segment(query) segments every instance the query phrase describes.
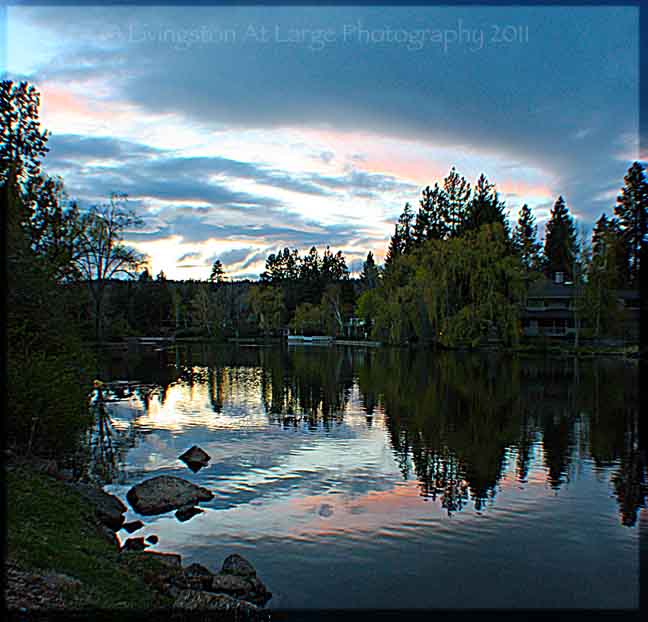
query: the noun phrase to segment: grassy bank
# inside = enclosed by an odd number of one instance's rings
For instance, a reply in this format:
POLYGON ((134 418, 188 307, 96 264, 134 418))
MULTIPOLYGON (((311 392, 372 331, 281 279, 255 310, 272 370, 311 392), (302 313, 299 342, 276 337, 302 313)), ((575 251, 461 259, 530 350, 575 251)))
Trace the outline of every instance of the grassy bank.
POLYGON ((62 482, 24 467, 11 468, 7 468, 7 561, 25 570, 41 575, 57 573, 80 581, 80 585, 73 581, 71 586, 61 587, 61 595, 67 609, 120 609, 141 610, 171 606, 171 600, 146 583, 147 578, 163 574, 169 570, 165 564, 147 554, 120 554, 115 545, 102 534, 91 507, 72 489, 62 482))

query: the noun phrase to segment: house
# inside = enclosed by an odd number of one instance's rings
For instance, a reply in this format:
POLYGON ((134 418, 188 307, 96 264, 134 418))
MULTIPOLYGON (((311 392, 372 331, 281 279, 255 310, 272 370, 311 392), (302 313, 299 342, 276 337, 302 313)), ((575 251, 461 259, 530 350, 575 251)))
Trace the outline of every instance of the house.
MULTIPOLYGON (((577 311, 576 301, 582 290, 582 286, 578 286, 564 280, 562 272, 554 275, 554 280, 540 279, 532 283, 527 294, 526 304, 522 314, 522 326, 523 334, 528 337, 574 337, 577 331, 587 327, 581 325, 576 315, 577 311)), ((621 337, 625 340, 637 341, 639 334, 640 296, 638 290, 623 289, 615 291, 618 305, 618 333, 615 337, 621 337)))
POLYGON ((576 290, 573 284, 563 282, 562 273, 557 273, 554 281, 547 279, 540 279, 532 283, 528 291, 526 305, 522 314, 522 329, 525 336, 561 337, 576 334, 576 325, 574 312, 575 308, 576 290))

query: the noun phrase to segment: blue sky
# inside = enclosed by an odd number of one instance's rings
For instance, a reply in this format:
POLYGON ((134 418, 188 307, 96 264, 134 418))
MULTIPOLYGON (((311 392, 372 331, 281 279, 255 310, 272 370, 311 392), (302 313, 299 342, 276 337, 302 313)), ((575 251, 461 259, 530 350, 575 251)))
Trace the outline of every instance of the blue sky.
POLYGON ((126 192, 145 223, 141 230, 128 233, 128 241, 150 257, 151 268, 174 278, 207 278, 213 259, 221 258, 230 277, 257 276, 268 253, 285 246, 342 249, 356 270, 370 249, 381 260, 394 222, 407 200, 416 206, 422 187, 441 180, 453 165, 473 184, 482 171, 496 184, 514 220, 523 202, 532 206, 541 228, 557 195, 563 194, 578 223, 588 228, 603 211, 611 212, 627 167, 638 157, 638 9, 634 7, 487 7, 344 7, 312 8, 249 7, 165 8, 9 7, 7 57, 9 77, 31 80, 42 92, 42 124, 52 132, 45 170, 64 177, 69 194, 87 204, 105 201, 111 191, 126 192))

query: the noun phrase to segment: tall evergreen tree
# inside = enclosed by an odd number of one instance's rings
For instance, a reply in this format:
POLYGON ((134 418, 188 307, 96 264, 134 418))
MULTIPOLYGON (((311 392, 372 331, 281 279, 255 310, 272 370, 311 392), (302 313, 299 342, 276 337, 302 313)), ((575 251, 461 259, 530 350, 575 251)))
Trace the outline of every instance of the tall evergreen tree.
POLYGON ((447 216, 447 200, 444 192, 437 183, 432 190, 428 185, 422 192, 422 197, 419 202, 420 206, 416 216, 416 220, 412 230, 412 235, 415 246, 419 246, 424 242, 431 239, 445 239, 448 233, 447 216))
POLYGON ((385 268, 390 269, 396 258, 407 253, 414 248, 415 244, 414 232, 412 223, 414 216, 410 204, 407 202, 396 224, 394 233, 391 237, 385 260, 385 268))
POLYGON ((513 247, 520 257, 523 264, 527 271, 537 270, 540 265, 540 257, 541 245, 537 240, 537 227, 533 213, 527 204, 524 204, 520 211, 517 224, 513 236, 513 247))
POLYGON ((362 271, 360 275, 360 280, 364 289, 367 290, 375 289, 377 287, 379 278, 379 271, 374 259, 373 253, 369 251, 365 260, 362 271))
POLYGON ((503 226, 508 236, 508 224, 506 215, 504 210, 505 206, 504 202, 500 201, 495 185, 489 182, 482 172, 477 182, 472 199, 468 205, 461 229, 461 234, 468 230, 475 230, 486 224, 492 224, 497 223, 503 226))
POLYGON ((545 227, 545 243, 544 252, 546 260, 545 270, 547 275, 552 279, 557 272, 563 272, 568 279, 572 279, 577 250, 576 229, 563 197, 559 195, 550 214, 550 218, 545 227))
POLYGON ((213 262, 213 263, 209 281, 214 284, 218 284, 222 283, 225 279, 225 272, 221 261, 218 259, 213 262))
POLYGON ((613 272, 611 279, 616 289, 626 286, 629 280, 629 251, 627 242, 620 227, 619 222, 616 218, 609 218, 603 213, 596 223, 592 235, 592 258, 605 265, 607 270, 613 272))
POLYGON ((450 236, 455 236, 460 234, 462 226, 467 217, 470 199, 471 191, 470 185, 465 178, 459 175, 453 166, 450 173, 444 180, 443 187, 446 203, 446 221, 450 236))
POLYGON ((646 231, 648 207, 648 184, 646 180, 644 168, 639 162, 634 162, 628 171, 624 179, 625 183, 617 200, 617 205, 614 211, 619 220, 623 236, 628 246, 629 258, 629 272, 630 282, 634 285, 638 285, 640 261, 640 252, 643 244, 646 240, 646 231))

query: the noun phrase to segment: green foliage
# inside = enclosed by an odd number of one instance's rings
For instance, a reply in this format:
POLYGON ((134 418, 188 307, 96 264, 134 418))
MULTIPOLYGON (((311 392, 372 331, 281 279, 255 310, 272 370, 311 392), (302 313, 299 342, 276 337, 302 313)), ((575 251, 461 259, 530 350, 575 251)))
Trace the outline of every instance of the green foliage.
POLYGON ((576 229, 563 197, 559 196, 552 208, 550 218, 546 225, 544 253, 546 260, 545 269, 547 274, 551 279, 556 272, 563 272, 569 280, 573 280, 574 264, 577 252, 576 229))
POLYGON ((15 83, 10 80, 3 80, 0 84, 0 185, 9 182, 10 171, 13 171, 15 183, 23 190, 27 182, 40 174, 41 159, 48 151, 46 144, 48 137, 47 131, 41 131, 39 117, 40 96, 37 90, 26 82, 15 83))
POLYGON ((261 330, 266 334, 277 330, 281 327, 285 312, 285 306, 282 291, 280 287, 276 287, 264 285, 257 285, 250 288, 249 295, 249 303, 253 312, 258 317, 258 324, 261 330))
POLYGON ((510 253, 504 228, 498 224, 491 224, 458 238, 446 240, 430 240, 413 253, 398 260, 374 295, 367 295, 361 299, 358 309, 364 319, 373 321, 373 336, 394 343, 400 343, 414 339, 430 339, 446 346, 475 345, 490 335, 510 344, 516 343, 519 335, 519 303, 523 294, 523 273, 518 258, 510 253))
POLYGON ((162 563, 144 554, 129 556, 122 555, 99 533, 92 509, 78 494, 62 483, 42 475, 38 475, 27 469, 12 469, 7 472, 7 552, 10 559, 25 568, 43 572, 54 571, 80 580, 83 586, 78 592, 67 594, 65 602, 70 608, 141 609, 171 605, 170 599, 157 593, 146 584, 144 578, 155 574, 160 575, 169 570, 162 563))
POLYGON ((542 248, 541 244, 537 241, 537 226, 532 212, 528 205, 524 204, 520 211, 517 224, 513 236, 513 247, 520 257, 522 264, 527 272, 536 271, 541 267, 541 260, 540 253, 542 248))
POLYGON ((617 199, 617 205, 614 211, 619 220, 620 228, 627 247, 629 264, 629 279, 634 286, 638 286, 641 248, 646 243, 648 207, 648 183, 646 179, 644 167, 638 162, 634 162, 628 171, 624 179, 624 185, 617 199))

